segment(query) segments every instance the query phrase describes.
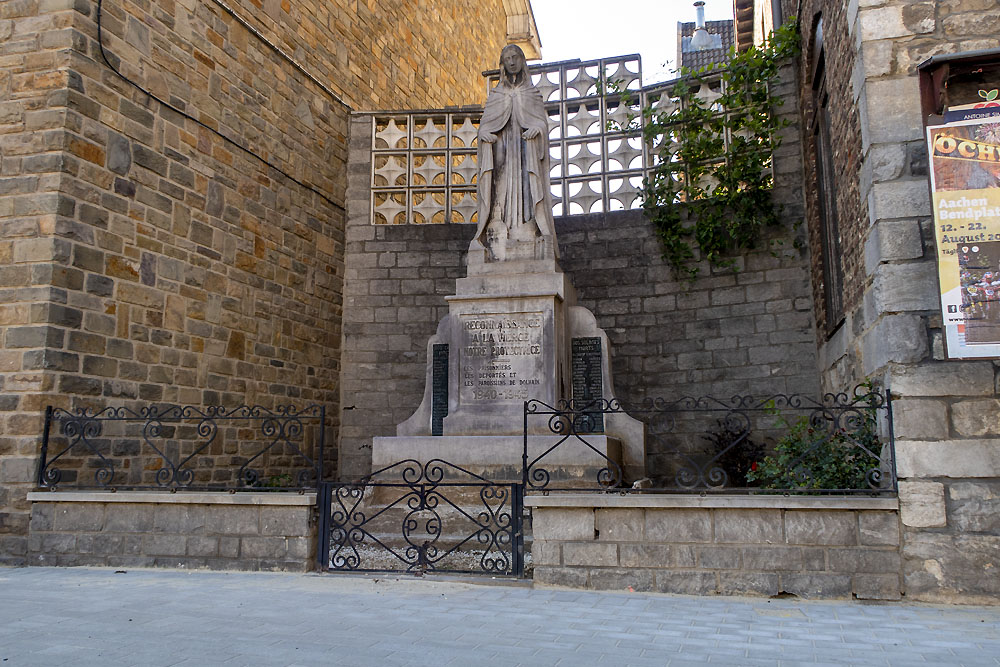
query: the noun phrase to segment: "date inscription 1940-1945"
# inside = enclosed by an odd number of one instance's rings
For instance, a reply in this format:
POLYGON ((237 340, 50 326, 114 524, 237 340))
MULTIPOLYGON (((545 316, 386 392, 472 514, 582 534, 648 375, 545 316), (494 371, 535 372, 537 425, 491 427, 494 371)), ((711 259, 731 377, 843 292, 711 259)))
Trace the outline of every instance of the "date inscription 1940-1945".
POLYGON ((461 316, 462 341, 461 354, 461 382, 460 395, 462 402, 487 402, 525 400, 534 396, 539 388, 543 367, 542 354, 543 313, 469 314, 461 316))

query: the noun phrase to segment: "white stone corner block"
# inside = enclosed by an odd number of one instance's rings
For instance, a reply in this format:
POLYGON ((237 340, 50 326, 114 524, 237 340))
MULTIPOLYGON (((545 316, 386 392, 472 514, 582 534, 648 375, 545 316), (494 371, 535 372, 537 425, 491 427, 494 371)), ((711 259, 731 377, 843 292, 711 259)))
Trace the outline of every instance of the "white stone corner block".
POLYGON ((900 517, 904 526, 925 528, 934 527, 942 527, 947 525, 944 491, 944 485, 937 482, 899 482, 899 493, 900 517))
POLYGON ((1000 476, 1000 439, 969 439, 962 440, 928 441, 896 440, 896 453, 897 473, 900 478, 979 478, 1000 476))

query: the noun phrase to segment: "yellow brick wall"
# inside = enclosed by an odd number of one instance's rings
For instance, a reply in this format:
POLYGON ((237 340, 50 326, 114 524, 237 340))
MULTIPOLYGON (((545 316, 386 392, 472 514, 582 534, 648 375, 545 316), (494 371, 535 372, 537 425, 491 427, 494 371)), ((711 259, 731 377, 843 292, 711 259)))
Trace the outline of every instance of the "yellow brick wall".
POLYGON ((338 93, 355 110, 423 108, 480 103, 486 94, 481 72, 494 66, 505 42, 506 18, 502 0, 267 0, 239 0, 231 5, 267 36, 300 61, 302 65, 338 93))

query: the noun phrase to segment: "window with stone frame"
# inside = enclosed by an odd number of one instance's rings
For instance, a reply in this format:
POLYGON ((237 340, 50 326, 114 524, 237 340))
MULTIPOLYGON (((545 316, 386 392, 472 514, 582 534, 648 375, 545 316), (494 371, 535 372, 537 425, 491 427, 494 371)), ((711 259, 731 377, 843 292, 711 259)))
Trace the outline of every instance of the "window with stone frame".
POLYGON ((826 83, 825 53, 823 46, 823 22, 822 17, 817 21, 812 48, 813 61, 812 92, 814 112, 810 129, 816 159, 815 168, 820 238, 822 250, 822 270, 826 334, 832 333, 844 320, 843 279, 841 263, 841 245, 836 202, 836 182, 831 141, 831 122, 829 110, 829 96, 826 83))

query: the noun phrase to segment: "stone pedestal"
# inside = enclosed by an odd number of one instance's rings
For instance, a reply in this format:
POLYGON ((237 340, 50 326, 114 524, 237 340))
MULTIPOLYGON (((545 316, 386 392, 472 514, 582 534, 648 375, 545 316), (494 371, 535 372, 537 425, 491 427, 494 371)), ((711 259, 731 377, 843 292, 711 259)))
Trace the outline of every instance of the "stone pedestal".
MULTIPOLYGON (((491 479, 521 479, 525 401, 535 399, 554 407, 561 399, 613 398, 608 339, 588 310, 576 305, 576 291, 551 254, 545 259, 520 259, 489 262, 470 249, 468 277, 457 280, 455 296, 447 297, 449 311, 428 343, 428 363, 423 401, 414 414, 398 426, 396 438, 375 438, 373 445, 373 471, 404 459, 428 460, 436 457, 471 470, 487 471, 491 479), (583 365, 572 350, 586 350, 588 357, 583 365)), ((644 425, 624 414, 607 414, 603 420, 603 433, 586 436, 587 443, 622 466, 627 481, 644 475, 644 425)), ((594 479, 597 470, 606 467, 606 460, 583 445, 574 447, 568 442, 545 457, 542 464, 556 480, 594 479)), ((540 445, 553 437, 547 419, 529 420, 529 462, 543 450, 540 445)))
MULTIPOLYGON (((523 438, 520 434, 505 436, 436 436, 376 437, 373 441, 373 471, 378 471, 406 459, 414 459, 422 463, 435 459, 440 459, 490 480, 520 482, 522 477, 523 438)), ((594 487, 597 471, 608 467, 607 458, 622 464, 622 446, 618 439, 596 434, 587 436, 586 440, 593 450, 579 441, 567 441, 558 446, 537 465, 548 473, 552 484, 587 487, 594 487)), ((560 437, 553 435, 534 435, 528 439, 528 459, 529 463, 559 442, 560 437)), ((447 480, 457 475, 452 468, 443 468, 447 480)), ((455 481, 469 481, 466 476, 458 476, 455 481)))

